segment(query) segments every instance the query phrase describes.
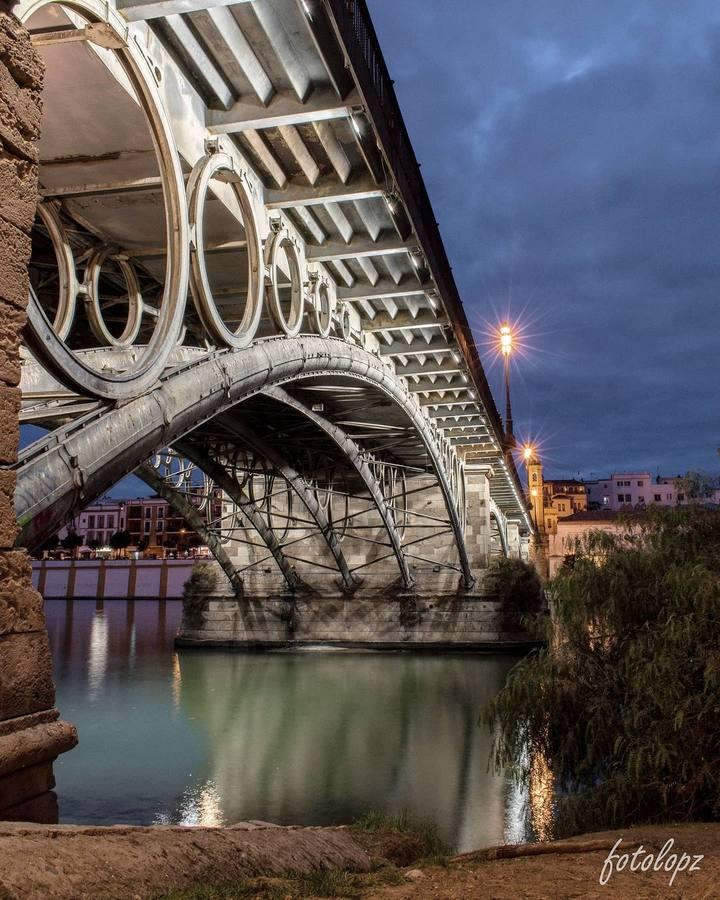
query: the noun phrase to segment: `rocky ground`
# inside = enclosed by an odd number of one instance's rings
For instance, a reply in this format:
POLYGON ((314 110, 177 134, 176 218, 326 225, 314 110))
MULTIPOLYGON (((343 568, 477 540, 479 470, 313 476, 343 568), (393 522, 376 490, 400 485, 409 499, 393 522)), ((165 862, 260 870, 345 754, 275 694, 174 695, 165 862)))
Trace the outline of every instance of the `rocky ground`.
POLYGON ((230 828, 124 827, 100 828, 0 825, 0 900, 84 900, 242 900, 291 900, 312 897, 441 898, 452 900, 471 898, 629 898, 720 898, 720 824, 688 824, 644 827, 590 835, 551 844, 499 847, 457 857, 426 857, 432 846, 427 835, 397 831, 332 828, 281 828, 260 823, 246 823, 230 828), (612 865, 606 864, 607 884, 599 883, 609 853, 619 838, 623 838, 612 865))

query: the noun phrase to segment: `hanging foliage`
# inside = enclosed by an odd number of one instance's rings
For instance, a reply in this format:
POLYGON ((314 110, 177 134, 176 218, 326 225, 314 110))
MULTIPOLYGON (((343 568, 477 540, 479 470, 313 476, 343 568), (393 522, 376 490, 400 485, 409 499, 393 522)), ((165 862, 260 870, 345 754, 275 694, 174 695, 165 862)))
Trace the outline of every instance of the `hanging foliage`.
POLYGON ((593 532, 577 545, 572 566, 561 571, 551 586, 552 617, 536 622, 546 641, 545 648, 519 662, 482 718, 495 730, 494 764, 500 770, 511 769, 519 780, 530 785, 533 760, 547 760, 555 782, 555 834, 561 834, 642 822, 720 818, 720 512, 690 506, 666 510, 654 509, 624 520, 618 533, 593 532))

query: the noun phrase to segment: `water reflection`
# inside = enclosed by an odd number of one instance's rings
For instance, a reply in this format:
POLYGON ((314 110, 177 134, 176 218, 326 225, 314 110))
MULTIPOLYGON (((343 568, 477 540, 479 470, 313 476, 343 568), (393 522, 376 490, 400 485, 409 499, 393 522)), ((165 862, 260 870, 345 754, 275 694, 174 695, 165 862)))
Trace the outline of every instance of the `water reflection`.
POLYGON ((493 656, 425 656, 342 653, 246 655, 223 652, 173 652, 172 638, 180 619, 180 603, 109 600, 96 612, 94 602, 47 601, 46 606, 58 681, 58 703, 65 717, 79 725, 80 747, 59 759, 56 768, 62 821, 219 824, 251 818, 298 824, 346 822, 369 810, 403 811, 438 822, 445 836, 461 850, 501 842, 513 807, 506 781, 487 772, 491 737, 477 727, 478 711, 497 691, 513 659, 493 656))

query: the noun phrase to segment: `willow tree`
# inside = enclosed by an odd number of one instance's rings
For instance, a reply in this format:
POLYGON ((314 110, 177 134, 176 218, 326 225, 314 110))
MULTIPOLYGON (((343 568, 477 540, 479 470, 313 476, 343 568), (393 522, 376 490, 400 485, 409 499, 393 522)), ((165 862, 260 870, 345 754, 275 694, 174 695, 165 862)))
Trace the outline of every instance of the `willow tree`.
POLYGON ((625 520, 617 533, 592 533, 577 545, 572 559, 551 584, 552 617, 535 622, 546 642, 544 648, 518 664, 483 718, 495 731, 494 762, 497 769, 512 770, 516 778, 530 784, 534 761, 548 765, 554 779, 556 834, 653 821, 720 818, 720 513, 696 507, 654 509, 625 520))

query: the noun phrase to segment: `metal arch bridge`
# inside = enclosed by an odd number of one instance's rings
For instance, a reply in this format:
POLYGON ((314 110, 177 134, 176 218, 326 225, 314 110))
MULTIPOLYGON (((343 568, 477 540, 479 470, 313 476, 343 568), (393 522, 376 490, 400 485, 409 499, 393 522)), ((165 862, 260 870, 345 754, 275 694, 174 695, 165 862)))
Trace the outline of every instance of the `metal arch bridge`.
POLYGON ((294 588, 319 569, 336 574, 344 589, 354 589, 370 567, 391 561, 402 584, 409 588, 422 567, 455 573, 466 590, 491 550, 513 553, 509 534, 529 535, 532 526, 514 466, 503 450, 502 427, 485 378, 364 0, 118 0, 117 6, 96 0, 23 0, 17 10, 46 61, 38 213, 34 235, 20 422, 41 424, 50 431, 20 454, 15 502, 24 545, 37 546, 72 515, 129 473, 135 471, 203 533, 236 590, 248 572, 272 559, 287 586, 294 588), (468 484, 484 484, 485 554, 468 549, 478 542, 468 484), (209 498, 220 491, 225 500, 220 518, 209 516, 209 498), (323 553, 306 553, 309 534, 323 553))

